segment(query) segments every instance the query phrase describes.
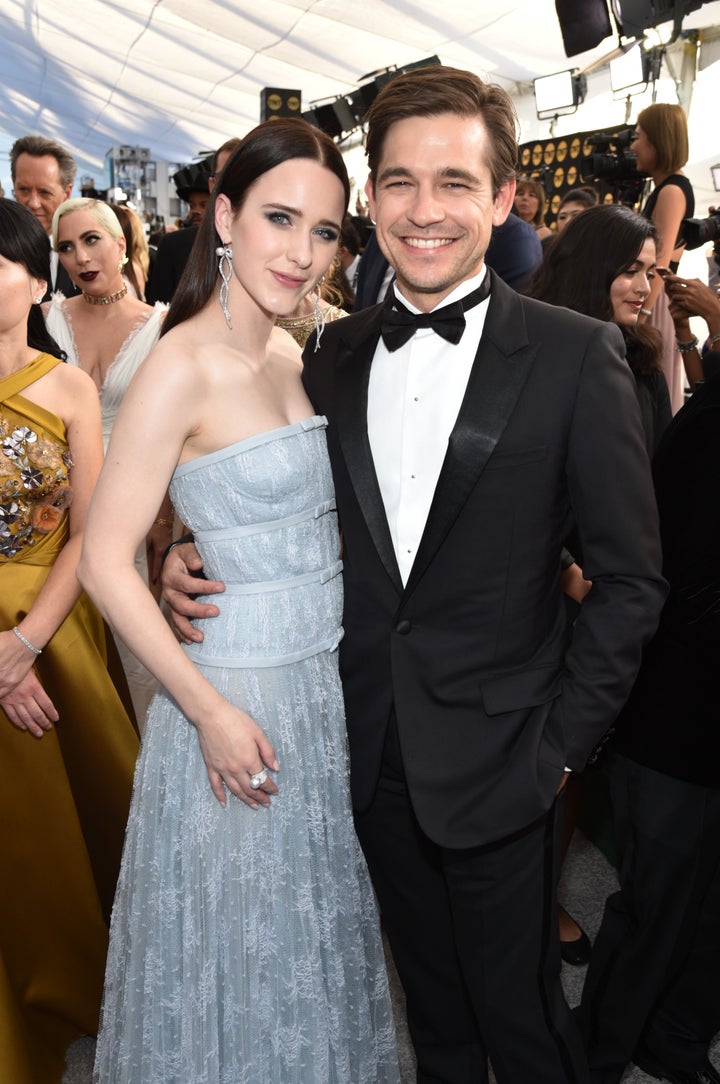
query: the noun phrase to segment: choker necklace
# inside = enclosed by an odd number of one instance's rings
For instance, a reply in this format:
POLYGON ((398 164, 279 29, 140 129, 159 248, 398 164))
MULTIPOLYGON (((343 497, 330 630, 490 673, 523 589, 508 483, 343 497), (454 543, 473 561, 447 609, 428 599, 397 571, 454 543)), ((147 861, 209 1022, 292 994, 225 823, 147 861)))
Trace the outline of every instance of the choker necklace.
POLYGON ((94 296, 82 291, 82 295, 86 302, 93 305, 110 305, 122 299, 127 293, 127 287, 125 284, 122 289, 112 294, 104 296, 94 296))

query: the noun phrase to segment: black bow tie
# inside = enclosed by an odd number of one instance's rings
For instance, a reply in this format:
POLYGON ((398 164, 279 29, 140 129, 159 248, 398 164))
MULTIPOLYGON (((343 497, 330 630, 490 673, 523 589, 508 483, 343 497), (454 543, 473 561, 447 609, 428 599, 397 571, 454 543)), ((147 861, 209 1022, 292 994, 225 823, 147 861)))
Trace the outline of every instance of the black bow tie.
POLYGON ((408 342, 419 328, 430 327, 445 340, 453 344, 459 343, 465 328, 464 312, 477 305, 490 294, 490 277, 487 272, 481 285, 461 300, 426 313, 417 314, 410 311, 395 297, 393 292, 389 293, 384 306, 381 319, 381 335, 388 351, 393 352, 408 342))

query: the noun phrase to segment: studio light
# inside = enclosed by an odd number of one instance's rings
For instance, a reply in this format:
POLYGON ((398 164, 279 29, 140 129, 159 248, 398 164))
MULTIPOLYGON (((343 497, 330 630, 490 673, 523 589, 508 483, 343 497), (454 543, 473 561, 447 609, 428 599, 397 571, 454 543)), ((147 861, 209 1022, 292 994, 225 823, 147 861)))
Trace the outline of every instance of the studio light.
POLYGON ((571 57, 593 48, 612 33, 606 0, 555 0, 555 6, 564 46, 566 56, 571 57))
POLYGON ((661 46, 647 48, 647 41, 635 45, 621 56, 610 61, 609 67, 612 92, 614 96, 628 96, 644 92, 649 83, 653 83, 658 79, 666 49, 661 46))
POLYGON ((552 75, 538 78, 533 81, 537 117, 542 120, 573 113, 577 110, 578 105, 584 101, 587 90, 587 81, 585 76, 572 71, 565 71, 552 75))
POLYGON ((302 117, 314 126, 320 128, 334 139, 341 139, 363 124, 366 113, 381 90, 396 77, 419 68, 440 65, 439 57, 434 55, 422 60, 398 67, 394 66, 374 71, 363 76, 357 89, 348 95, 341 95, 335 98, 311 103, 308 109, 302 113, 302 117))
POLYGON ((312 125, 319 128, 333 139, 337 139, 351 132, 357 125, 357 120, 348 102, 344 96, 339 96, 329 101, 313 103, 310 109, 302 113, 302 117, 312 125))
POLYGON ((621 34, 626 37, 639 37, 648 29, 669 21, 673 22, 673 38, 679 33, 684 16, 702 7, 706 0, 618 0, 614 0, 613 7, 621 34), (619 7, 619 11, 614 10, 619 7))

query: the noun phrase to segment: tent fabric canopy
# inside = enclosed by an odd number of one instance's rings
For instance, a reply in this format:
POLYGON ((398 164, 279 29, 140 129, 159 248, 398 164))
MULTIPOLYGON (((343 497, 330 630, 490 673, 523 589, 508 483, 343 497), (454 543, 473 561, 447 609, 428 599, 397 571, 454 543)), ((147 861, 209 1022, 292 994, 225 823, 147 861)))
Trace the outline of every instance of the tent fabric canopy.
MULTIPOLYGON (((304 110, 312 101, 351 92, 366 73, 394 65, 401 66, 437 53, 443 63, 468 68, 513 90, 537 76, 584 65, 610 51, 618 41, 610 36, 589 53, 567 59, 553 0, 455 0, 451 6, 433 0, 363 0, 265 0, 261 3, 231 0, 86 0, 78 5, 65 0, 0 0, 0 129, 5 149, 20 134, 39 133, 58 140, 76 155, 81 171, 99 171, 108 148, 120 144, 148 146, 154 158, 183 163, 254 126, 260 120, 260 93, 264 87, 300 88, 304 110)), ((712 2, 687 18, 685 26, 706 26, 720 22, 720 3, 712 2)))

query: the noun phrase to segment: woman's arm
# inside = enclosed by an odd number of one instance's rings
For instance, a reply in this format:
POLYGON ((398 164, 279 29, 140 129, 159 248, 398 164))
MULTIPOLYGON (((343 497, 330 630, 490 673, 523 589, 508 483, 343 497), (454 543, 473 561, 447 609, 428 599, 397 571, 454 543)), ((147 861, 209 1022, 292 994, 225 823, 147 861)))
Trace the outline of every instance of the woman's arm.
MULTIPOLYGON (((65 422, 69 449, 74 465, 69 474, 73 497, 69 510, 69 539, 59 554, 29 612, 18 625, 19 632, 35 649, 43 650, 79 598, 81 590, 76 574, 87 510, 102 462, 102 447, 100 409, 97 392, 91 379, 77 369, 62 367, 61 403, 56 410, 65 422)), ((57 719, 57 714, 32 670, 35 655, 11 629, 0 633, 0 697, 11 721, 39 736, 57 719)))
POLYGON ((201 361, 189 350, 182 350, 182 339, 172 333, 153 350, 137 374, 121 405, 88 519, 79 576, 107 620, 130 649, 167 689, 191 723, 195 724, 213 792, 221 804, 226 804, 225 787, 251 807, 268 803, 276 788, 270 779, 261 791, 250 788, 250 777, 265 765, 277 771, 275 752, 263 732, 247 714, 229 704, 205 678, 184 653, 134 566, 134 554, 156 515, 186 441, 201 425, 209 398, 203 382, 201 361))
MULTIPOLYGON (((672 261, 675 245, 686 210, 686 199, 682 189, 675 185, 668 185, 659 192, 652 218, 658 232, 656 263, 659 268, 668 268, 672 261)), ((650 291, 642 306, 651 313, 663 287, 662 278, 657 274, 650 284, 650 291)), ((649 318, 642 312, 639 319, 642 323, 649 318)))
MULTIPOLYGON (((691 329, 689 320, 691 316, 700 316, 706 321, 710 339, 720 334, 720 300, 712 289, 698 279, 685 280, 673 275, 666 277, 665 287, 669 300, 669 310, 674 322, 676 338, 680 344, 693 344, 696 338, 691 329)), ((699 342, 689 348, 686 346, 681 352, 690 387, 694 391, 697 382, 704 378, 699 342)))
POLYGON ((168 493, 166 493, 146 538, 146 550, 149 586, 155 600, 159 603, 161 596, 161 589, 160 576, 162 569, 162 557, 173 538, 174 518, 174 510, 168 493))

